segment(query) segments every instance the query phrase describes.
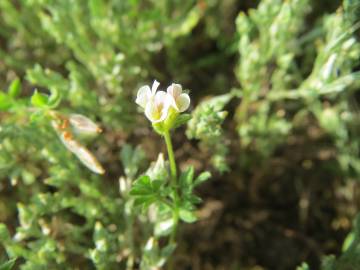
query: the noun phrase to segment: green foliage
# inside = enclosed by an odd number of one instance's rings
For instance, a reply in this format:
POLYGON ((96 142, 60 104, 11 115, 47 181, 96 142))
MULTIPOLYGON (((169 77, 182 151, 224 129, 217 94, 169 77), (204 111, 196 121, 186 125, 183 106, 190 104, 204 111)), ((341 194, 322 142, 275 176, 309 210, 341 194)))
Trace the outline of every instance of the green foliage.
POLYGON ((228 168, 226 160, 226 156, 228 152, 227 144, 225 140, 221 126, 227 115, 227 112, 223 110, 226 104, 230 101, 234 94, 226 94, 220 96, 214 97, 204 101, 197 106, 193 113, 193 118, 189 121, 186 135, 190 139, 197 139, 201 142, 200 146, 204 152, 211 151, 212 154, 211 159, 211 163, 218 171, 223 172, 228 171, 228 168))
MULTIPOLYGON (((237 174, 241 179, 254 179, 249 176, 267 166, 300 134, 311 134, 311 126, 324 137, 334 152, 335 163, 327 163, 341 180, 358 179, 360 174, 359 114, 356 103, 360 81, 359 65, 360 45, 356 34, 359 30, 360 6, 357 0, 345 0, 336 12, 313 14, 314 0, 263 0, 255 7, 255 1, 209 0, 200 1, 134 0, 1 0, 0 5, 0 177, 0 243, 10 258, 15 258, 0 265, 0 269, 10 269, 15 265, 24 270, 37 269, 163 269, 183 239, 178 237, 182 222, 193 223, 199 219, 198 208, 202 201, 195 189, 211 177, 209 171, 199 172, 199 163, 205 171, 209 165, 235 183, 237 174), (165 157, 159 149, 160 145, 136 110, 135 97, 137 88, 155 78, 163 81, 172 79, 191 88, 193 112, 177 114, 163 125, 152 125, 165 141, 169 152, 165 157), (186 124, 186 137, 192 142, 183 142, 175 129, 186 124), (181 146, 179 151, 172 151, 170 130, 176 146, 181 146), (234 12, 252 6, 239 13, 234 24, 234 12), (175 156, 186 159, 175 163, 175 156), (155 156, 157 161, 148 164, 155 156)), ((357 218, 354 229, 345 242, 343 255, 324 257, 323 270, 356 269, 359 264, 359 223, 357 218)), ((305 262, 298 270, 310 270, 305 262)))
POLYGON ((303 263, 302 265, 296 268, 296 270, 310 270, 309 266, 307 265, 309 264, 303 263))
POLYGON ((138 147, 134 149, 130 146, 132 145, 124 144, 121 150, 120 156, 122 163, 123 163, 126 176, 130 178, 130 179, 134 179, 134 178, 138 172, 139 168, 145 160, 145 154, 142 149, 138 147))
MULTIPOLYGON (((360 51, 359 44, 353 35, 358 26, 345 19, 349 15, 341 10, 333 14, 325 16, 310 32, 303 33, 305 18, 310 9, 309 1, 262 1, 257 9, 249 11, 249 17, 242 12, 237 19, 237 29, 240 37, 239 42, 240 59, 236 74, 241 86, 242 99, 235 116, 238 124, 238 130, 243 146, 251 146, 263 155, 268 156, 280 145, 285 141, 293 129, 299 129, 298 123, 315 116, 320 126, 336 140, 339 162, 344 169, 350 172, 354 170, 358 171, 358 148, 357 143, 352 143, 351 122, 356 116, 357 112, 351 109, 350 101, 353 91, 359 84, 359 73, 351 71, 358 62, 360 51), (312 56, 316 52, 315 60, 310 64, 296 62, 295 58, 307 59, 307 53, 312 56), (308 50, 301 50, 301 46, 306 46, 308 50)), ((355 4, 347 1, 345 11, 349 10, 350 6, 355 4)))
POLYGON ((13 267, 16 261, 16 258, 12 259, 0 265, 0 270, 11 270, 13 267))

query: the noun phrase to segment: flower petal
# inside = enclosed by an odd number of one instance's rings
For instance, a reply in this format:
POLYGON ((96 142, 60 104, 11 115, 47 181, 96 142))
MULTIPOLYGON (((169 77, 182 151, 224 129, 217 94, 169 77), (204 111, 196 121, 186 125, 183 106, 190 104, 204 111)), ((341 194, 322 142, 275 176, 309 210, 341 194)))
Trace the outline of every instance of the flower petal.
POLYGON ((168 103, 164 103, 162 108, 161 111, 160 117, 158 121, 158 122, 162 122, 163 121, 167 118, 169 113, 169 109, 170 107, 168 103))
POLYGON ((152 122, 156 122, 161 117, 160 112, 157 107, 153 101, 151 101, 146 104, 145 112, 145 116, 152 122))
POLYGON ((176 103, 179 111, 182 112, 186 111, 189 108, 190 104, 190 98, 188 94, 184 93, 182 94, 176 99, 176 103))
POLYGON ((144 86, 140 88, 137 93, 137 97, 135 102, 140 106, 143 108, 147 107, 146 106, 146 105, 151 98, 152 93, 149 86, 144 86))
POLYGON ((157 91, 154 97, 154 101, 156 106, 162 106, 166 103, 168 102, 168 97, 166 96, 168 96, 166 92, 162 91, 158 91, 158 93, 157 91))
POLYGON ((154 80, 151 90, 152 95, 155 95, 157 89, 160 84, 158 81, 154 80))
POLYGON ((169 97, 167 93, 163 91, 158 91, 155 96, 154 99, 147 103, 145 110, 145 114, 148 119, 153 123, 157 123, 162 121, 165 120, 168 115, 168 113, 170 105, 169 101, 169 97))
POLYGON ((171 106, 172 107, 178 112, 179 112, 179 109, 174 98, 169 93, 166 97, 166 101, 169 107, 171 106))
POLYGON ((182 86, 179 84, 172 83, 167 89, 167 93, 171 95, 176 100, 178 96, 182 93, 182 86))

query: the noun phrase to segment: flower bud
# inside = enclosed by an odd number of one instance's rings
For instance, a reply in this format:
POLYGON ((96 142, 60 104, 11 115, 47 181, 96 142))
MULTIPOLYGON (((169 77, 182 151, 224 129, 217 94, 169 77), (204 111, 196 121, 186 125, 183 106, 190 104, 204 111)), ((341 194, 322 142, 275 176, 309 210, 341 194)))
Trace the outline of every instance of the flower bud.
POLYGON ((73 138, 73 136, 71 132, 62 129, 61 125, 57 125, 56 121, 52 121, 52 125, 54 129, 55 129, 61 140, 64 146, 71 152, 76 155, 79 160, 88 168, 92 171, 99 174, 103 174, 105 171, 101 165, 97 160, 93 154, 85 147, 73 138))
POLYGON ((71 114, 69 117, 69 121, 72 127, 74 128, 75 132, 83 134, 93 134, 102 132, 101 128, 94 122, 90 119, 80 114, 71 114))

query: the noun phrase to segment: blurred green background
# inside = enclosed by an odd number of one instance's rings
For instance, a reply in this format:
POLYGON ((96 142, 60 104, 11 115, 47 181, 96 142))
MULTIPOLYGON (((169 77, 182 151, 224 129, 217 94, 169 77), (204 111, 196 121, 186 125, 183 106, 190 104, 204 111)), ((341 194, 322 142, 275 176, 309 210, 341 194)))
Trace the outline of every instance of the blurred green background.
POLYGON ((130 181, 143 172, 165 147, 134 102, 138 88, 155 80, 161 81, 161 89, 172 82, 179 83, 190 91, 192 120, 174 134, 175 155, 181 169, 193 164, 197 172, 209 169, 214 177, 196 191, 203 200, 198 211, 199 222, 180 226, 177 249, 172 256, 177 269, 211 270, 215 269, 272 270, 301 269, 350 270, 360 269, 360 235, 356 220, 360 205, 360 113, 358 104, 360 97, 359 45, 360 3, 356 0, 287 0, 142 0, 0 0, 0 142, 0 262, 17 256, 15 269, 160 269, 155 266, 163 257, 158 251, 144 255, 142 247, 156 225, 147 215, 128 210, 127 197, 119 191, 119 177, 125 177, 130 181), (81 137, 81 142, 89 148, 106 170, 102 177, 93 173, 63 146, 48 120, 36 111, 31 97, 36 89, 45 96, 44 104, 65 115, 76 113, 85 115, 100 124, 103 131, 98 137, 81 137))

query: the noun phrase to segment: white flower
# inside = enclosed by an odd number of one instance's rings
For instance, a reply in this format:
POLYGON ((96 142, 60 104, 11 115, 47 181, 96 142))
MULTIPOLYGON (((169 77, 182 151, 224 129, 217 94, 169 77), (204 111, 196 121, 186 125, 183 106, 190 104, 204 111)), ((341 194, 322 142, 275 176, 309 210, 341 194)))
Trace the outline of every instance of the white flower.
POLYGON ((155 80, 151 88, 148 86, 143 86, 138 90, 137 97, 135 102, 145 110, 145 114, 148 119, 153 123, 158 123, 163 121, 167 119, 171 106, 177 113, 186 111, 190 104, 190 98, 188 94, 182 92, 182 87, 178 84, 172 84, 167 88, 167 92, 161 91, 156 91, 160 83, 155 80))
POLYGON ((145 114, 148 119, 153 123, 158 123, 163 121, 167 118, 171 102, 171 98, 166 92, 162 91, 156 91, 160 83, 154 80, 152 87, 146 86, 141 87, 138 91, 136 100, 135 102, 145 110, 145 114))
POLYGON ((145 109, 148 102, 154 99, 158 86, 160 85, 158 81, 154 80, 153 84, 151 88, 147 85, 145 86, 143 86, 138 90, 137 97, 135 102, 144 109, 145 109))
POLYGON ((190 102, 190 98, 188 94, 182 92, 182 85, 173 83, 167 89, 167 91, 168 95, 172 97, 171 102, 171 106, 174 107, 175 110, 179 112, 183 112, 189 108, 190 102))
POLYGON ((164 121, 167 117, 168 115, 171 102, 170 103, 171 99, 167 93, 163 91, 158 91, 152 99, 146 104, 145 109, 145 114, 148 119, 153 123, 158 123, 164 121))

